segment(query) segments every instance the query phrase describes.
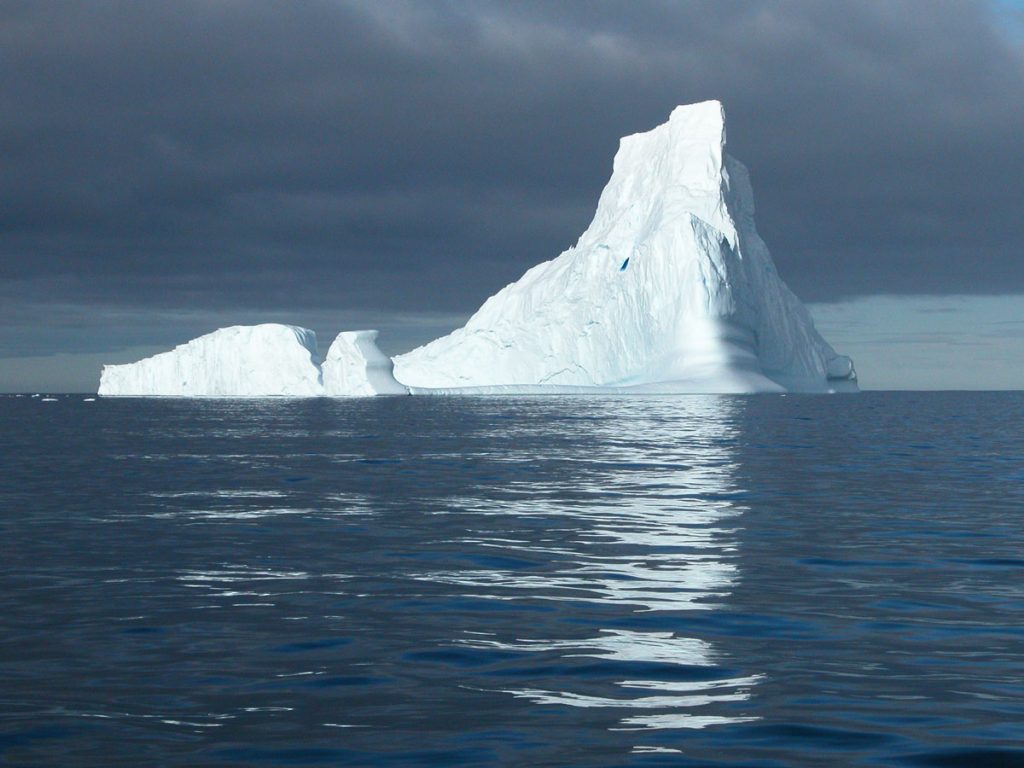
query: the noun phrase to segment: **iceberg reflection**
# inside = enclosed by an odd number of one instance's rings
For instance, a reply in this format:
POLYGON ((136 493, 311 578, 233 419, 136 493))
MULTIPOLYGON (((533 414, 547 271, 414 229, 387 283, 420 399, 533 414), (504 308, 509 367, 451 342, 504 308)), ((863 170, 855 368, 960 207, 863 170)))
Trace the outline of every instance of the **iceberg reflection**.
MULTIPOLYGON (((496 566, 430 573, 423 578, 459 586, 477 597, 593 606, 586 619, 554 623, 566 636, 534 636, 527 625, 508 638, 493 632, 465 632, 459 646, 530 655, 547 654, 552 670, 572 659, 599 659, 608 664, 603 687, 588 676, 560 674, 533 681, 545 684, 498 689, 539 704, 623 710, 612 730, 689 729, 750 720, 742 705, 761 676, 736 674, 718 665, 722 657, 708 640, 663 630, 687 612, 713 610, 729 593, 738 578, 734 522, 744 509, 737 504, 736 469, 732 447, 741 399, 715 397, 580 400, 569 406, 591 415, 607 411, 608 418, 583 418, 567 423, 578 432, 564 482, 518 482, 500 499, 460 498, 454 504, 460 514, 482 515, 481 523, 456 542, 460 548, 496 551, 496 566), (544 565, 542 570, 502 567, 501 556, 544 565), (548 526, 529 524, 543 517, 548 526), (493 516, 509 521, 500 525, 493 516)), ((532 460, 525 452, 505 458, 515 463, 532 460)), ((550 634, 551 621, 534 631, 550 634)))

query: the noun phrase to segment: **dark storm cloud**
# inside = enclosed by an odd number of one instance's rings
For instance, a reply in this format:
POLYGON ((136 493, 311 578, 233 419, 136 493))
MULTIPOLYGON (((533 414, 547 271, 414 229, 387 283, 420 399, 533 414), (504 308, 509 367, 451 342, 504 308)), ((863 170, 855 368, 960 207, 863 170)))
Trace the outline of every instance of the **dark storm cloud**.
POLYGON ((675 104, 720 97, 729 112, 730 151, 752 168, 761 229, 786 280, 807 300, 898 291, 947 293, 1024 291, 1022 180, 1024 176, 1024 59, 987 5, 964 2, 583 3, 307 2, 48 3, 0 1, 0 299, 45 323, 47 303, 110 306, 241 308, 248 310, 355 309, 467 312, 524 269, 569 247, 589 221, 620 136, 662 123, 675 104))

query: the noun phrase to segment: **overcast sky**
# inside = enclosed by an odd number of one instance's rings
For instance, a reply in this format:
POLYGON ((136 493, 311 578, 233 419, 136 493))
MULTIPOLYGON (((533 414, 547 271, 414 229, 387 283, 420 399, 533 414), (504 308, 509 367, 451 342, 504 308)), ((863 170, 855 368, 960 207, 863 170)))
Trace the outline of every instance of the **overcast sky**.
POLYGON ((785 280, 811 307, 830 341, 854 346, 862 370, 880 370, 888 349, 864 323, 919 339, 923 307, 954 307, 961 347, 923 342, 917 371, 875 376, 875 386, 922 386, 921 371, 999 358, 933 386, 1023 387, 1024 270, 1024 16, 1018 2, 869 2, 393 2, 389 0, 298 2, 60 2, 0 0, 0 389, 95 389, 100 363, 135 359, 225 324, 274 320, 314 327, 325 345, 343 327, 380 326, 386 351, 399 352, 459 325, 489 294, 574 243, 592 216, 620 137, 661 124, 675 105, 717 97, 726 105, 730 152, 751 168, 761 231, 785 280), (853 312, 865 314, 863 324, 841 322, 853 312))

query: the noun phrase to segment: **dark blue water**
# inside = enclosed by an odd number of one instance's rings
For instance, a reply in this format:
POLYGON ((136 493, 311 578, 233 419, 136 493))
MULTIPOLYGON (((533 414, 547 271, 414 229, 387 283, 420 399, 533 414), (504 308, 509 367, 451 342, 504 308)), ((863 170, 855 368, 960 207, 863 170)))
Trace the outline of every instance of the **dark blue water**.
POLYGON ((402 398, 350 401, 175 401, 0 398, 0 764, 65 766, 433 765, 1024 766, 1024 394, 866 394, 840 397, 402 398))

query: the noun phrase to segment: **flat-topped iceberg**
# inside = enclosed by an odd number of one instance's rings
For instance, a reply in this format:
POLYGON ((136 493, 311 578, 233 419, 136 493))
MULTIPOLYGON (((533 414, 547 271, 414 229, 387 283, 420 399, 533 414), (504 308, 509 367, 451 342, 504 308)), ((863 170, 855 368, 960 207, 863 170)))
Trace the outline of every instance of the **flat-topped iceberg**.
POLYGON ((130 364, 103 366, 98 394, 108 396, 234 397, 267 397, 368 396, 380 394, 408 394, 408 390, 393 378, 391 360, 378 349, 375 342, 377 331, 341 332, 330 348, 322 367, 318 361, 316 334, 311 330, 291 325, 263 324, 224 328, 194 339, 171 350, 130 364))
POLYGON ((723 108, 717 101, 675 108, 667 122, 651 131, 622 138, 611 178, 601 195, 595 218, 574 247, 536 267, 486 301, 462 328, 395 359, 396 379, 415 389, 514 391, 578 391, 582 387, 678 392, 828 391, 857 389, 851 359, 837 354, 815 329, 809 313, 778 276, 768 250, 755 229, 753 196, 746 168, 724 152, 726 135, 723 108))
POLYGON ((277 324, 263 324, 252 326, 234 326, 220 329, 192 340, 169 351, 129 364, 103 366, 98 393, 108 396, 245 397, 285 396, 290 397, 308 397, 322 394, 321 372, 316 359, 317 345, 314 331, 296 326, 277 324))

